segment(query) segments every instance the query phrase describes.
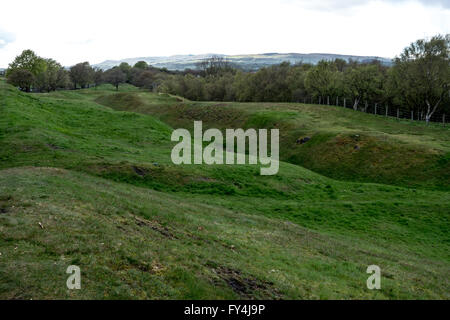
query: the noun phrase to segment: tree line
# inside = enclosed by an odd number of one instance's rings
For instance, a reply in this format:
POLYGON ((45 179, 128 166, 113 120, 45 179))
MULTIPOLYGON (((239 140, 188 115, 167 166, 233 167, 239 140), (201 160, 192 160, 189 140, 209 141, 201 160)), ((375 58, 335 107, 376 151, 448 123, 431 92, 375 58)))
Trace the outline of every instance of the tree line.
POLYGON ((332 104, 340 98, 342 103, 343 97, 355 109, 367 109, 368 104, 387 105, 404 109, 414 112, 422 113, 427 122, 437 110, 450 112, 450 74, 449 51, 450 35, 437 35, 428 40, 418 40, 403 50, 401 54, 393 60, 392 66, 383 65, 377 60, 367 63, 361 63, 339 59, 332 61, 321 61, 316 65, 300 63, 293 65, 287 62, 263 68, 255 72, 246 72, 232 66, 222 58, 215 57, 198 65, 197 73, 189 72, 169 76, 162 83, 159 90, 185 97, 192 100, 258 102, 307 102, 332 104))
POLYGON ((26 50, 12 62, 6 72, 7 81, 25 91, 47 92, 59 89, 79 89, 110 82, 117 90, 120 84, 127 83, 146 89, 178 95, 193 100, 255 102, 297 102, 328 103, 345 98, 354 109, 367 108, 368 104, 388 105, 394 107, 399 106, 413 112, 423 113, 426 121, 437 111, 450 112, 450 35, 436 35, 428 40, 418 40, 403 50, 401 54, 394 59, 392 66, 386 66, 377 61, 361 63, 339 59, 331 61, 321 61, 316 65, 300 63, 293 65, 287 62, 263 68, 253 72, 245 72, 222 57, 214 57, 198 62, 196 69, 187 69, 183 71, 171 71, 150 66, 144 61, 137 62, 134 66, 124 63, 106 71, 90 66, 88 62, 79 63, 67 69, 54 60, 39 57, 32 50, 26 50))
POLYGON ((20 55, 15 58, 6 71, 7 82, 26 92, 48 92, 60 89, 82 89, 100 85, 106 83, 112 84, 118 90, 120 84, 129 83, 141 88, 152 89, 156 88, 158 83, 162 82, 163 78, 169 74, 173 73, 166 69, 160 69, 150 66, 144 61, 139 61, 133 67, 126 63, 121 63, 120 65, 105 71, 99 68, 92 67, 88 62, 81 62, 67 69, 55 60, 39 57, 36 53, 31 50, 24 50, 20 55))

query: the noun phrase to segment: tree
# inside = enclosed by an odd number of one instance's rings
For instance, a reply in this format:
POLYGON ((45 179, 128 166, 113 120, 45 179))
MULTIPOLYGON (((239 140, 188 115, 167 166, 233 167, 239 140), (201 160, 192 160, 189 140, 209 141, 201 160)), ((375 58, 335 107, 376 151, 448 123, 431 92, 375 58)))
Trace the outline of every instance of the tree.
POLYGON ((290 101, 297 102, 301 101, 307 97, 307 91, 305 87, 305 82, 306 72, 313 66, 309 64, 299 64, 292 67, 289 71, 287 78, 287 82, 291 93, 291 97, 290 101))
POLYGON ((79 84, 81 88, 86 88, 89 84, 93 82, 94 75, 94 71, 93 69, 89 64, 89 62, 82 62, 84 63, 79 63, 74 66, 73 65, 70 69, 70 77, 74 85, 75 90, 79 84))
POLYGON ((333 61, 338 71, 341 72, 345 71, 345 70, 347 67, 348 66, 346 60, 345 60, 338 58, 333 61))
POLYGON ((136 78, 134 84, 139 87, 148 89, 152 89, 155 87, 156 77, 155 73, 151 71, 142 71, 136 78))
POLYGON ((109 83, 115 86, 117 91, 118 91, 119 85, 122 83, 126 82, 127 76, 126 78, 126 74, 122 71, 120 67, 114 67, 114 68, 107 70, 104 74, 104 80, 108 83, 109 83))
POLYGON ((396 98, 397 102, 404 103, 410 108, 424 109, 427 123, 438 108, 443 100, 448 98, 450 87, 450 64, 449 60, 450 52, 450 34, 444 36, 440 35, 432 37, 429 41, 422 39, 417 41, 405 49, 400 56, 395 59, 393 68, 390 74, 391 78, 389 83, 390 91, 396 98))
POLYGON ((124 62, 122 62, 118 67, 126 76, 126 82, 131 83, 132 73, 131 75, 132 68, 128 63, 124 62))
POLYGON ((339 86, 339 80, 340 80, 336 66, 334 63, 326 61, 319 61, 319 63, 308 71, 306 75, 305 82, 305 86, 308 92, 314 96, 323 98, 329 96, 334 96, 337 94, 339 86))
POLYGON ((93 80, 94 82, 95 87, 96 87, 103 83, 104 79, 104 73, 102 69, 98 68, 94 68, 93 80))
POLYGON ((20 88, 20 90, 24 91, 29 92, 32 85, 34 81, 34 76, 29 70, 23 69, 15 69, 11 71, 8 74, 7 82, 11 84, 20 88))
POLYGON ((52 59, 43 59, 44 63, 45 62, 43 70, 36 75, 34 85, 38 91, 48 91, 46 92, 55 91, 58 87, 58 80, 59 82, 58 74, 62 67, 59 63, 52 59))
POLYGON ((13 62, 9 64, 6 74, 7 77, 13 72, 18 69, 27 70, 35 76, 41 72, 45 69, 45 60, 36 55, 33 50, 24 50, 20 55, 15 58, 13 62))
POLYGON ((377 98, 382 92, 383 78, 381 73, 376 65, 361 65, 347 70, 345 74, 345 82, 348 93, 352 96, 354 100, 353 109, 357 110, 359 102, 362 100, 369 101, 377 100, 377 98))
POLYGON ((10 83, 17 85, 23 90, 30 91, 32 86, 34 91, 53 91, 60 87, 66 87, 67 83, 66 73, 62 66, 56 61, 52 59, 45 59, 38 56, 31 50, 24 50, 9 66, 7 75, 10 79, 10 83))
POLYGON ((215 76, 228 72, 233 72, 234 70, 232 66, 227 59, 219 56, 213 56, 210 58, 208 58, 201 61, 196 64, 197 69, 199 69, 203 75, 208 76, 215 76))
POLYGON ((146 70, 138 68, 132 67, 129 71, 129 72, 127 76, 127 82, 128 82, 136 86, 140 86, 139 83, 139 78, 141 75, 141 74, 151 70, 146 70))
POLYGON ((143 61, 138 61, 134 66, 134 68, 136 68, 144 70, 148 69, 149 66, 147 62, 143 61))
POLYGON ((57 88, 66 89, 70 88, 72 86, 72 82, 71 82, 69 73, 66 69, 62 68, 58 70, 57 75, 57 88))
POLYGON ((45 60, 36 55, 32 50, 24 50, 20 55, 15 57, 14 61, 10 63, 6 72, 6 76, 9 83, 19 87, 21 90, 29 92, 31 88, 37 79, 38 75, 45 71, 46 67, 45 60))

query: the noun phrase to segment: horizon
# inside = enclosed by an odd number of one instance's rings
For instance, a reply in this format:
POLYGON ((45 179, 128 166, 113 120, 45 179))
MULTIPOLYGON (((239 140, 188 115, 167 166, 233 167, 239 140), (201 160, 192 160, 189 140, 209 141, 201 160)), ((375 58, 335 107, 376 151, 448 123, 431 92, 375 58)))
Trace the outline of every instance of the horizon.
MULTIPOLYGON (((265 52, 261 53, 247 53, 233 54, 211 53, 207 53, 193 54, 189 53, 185 54, 177 54, 162 56, 154 56, 150 55, 146 56, 131 57, 127 57, 118 59, 105 59, 99 62, 95 63, 88 62, 93 66, 99 65, 108 62, 120 62, 124 60, 135 59, 162 58, 168 58, 180 56, 213 56, 215 55, 228 57, 241 56, 266 55, 270 54, 289 55, 295 54, 308 55, 326 55, 347 56, 362 57, 366 58, 367 57, 381 59, 392 60, 396 57, 387 57, 372 55, 363 55, 347 54, 327 52, 312 52, 308 53, 296 52, 265 52)), ((0 69, 6 70, 9 65, 3 66, 0 65, 0 69)), ((65 68, 73 66, 71 65, 64 65, 65 68)), ((30 49, 34 51, 31 47, 30 49)), ((43 58, 48 58, 47 56, 43 58)))
POLYGON ((446 0, 427 1, 423 0, 367 0, 325 1, 318 4, 311 0, 270 0, 241 2, 233 0, 225 6, 216 1, 197 0, 189 3, 173 0, 162 3, 131 0, 124 7, 117 1, 97 1, 93 3, 83 0, 75 4, 49 0, 38 3, 26 0, 22 3, 2 3, 5 14, 0 22, 0 66, 5 69, 11 61, 25 49, 31 49, 41 56, 55 59, 63 65, 70 66, 83 61, 95 64, 108 60, 119 60, 137 57, 165 57, 177 55, 196 55, 212 52, 227 55, 259 54, 268 53, 323 53, 345 55, 384 57, 392 58, 401 53, 404 48, 416 40, 450 32, 450 2, 446 0), (35 31, 30 32, 30 25, 37 26, 35 31))
MULTIPOLYGON (((263 52, 261 53, 247 53, 233 54, 211 53, 206 53, 194 54, 190 53, 182 54, 160 55, 156 56, 152 55, 145 56, 127 57, 116 59, 109 59, 107 58, 99 62, 94 63, 88 62, 93 65, 101 64, 105 62, 116 62, 125 60, 130 59, 135 59, 158 58, 167 58, 181 56, 213 56, 215 55, 228 57, 241 56, 264 55, 272 54, 287 55, 295 54, 308 55, 326 55, 347 56, 366 57, 370 57, 384 59, 393 59, 396 57, 387 57, 372 55, 363 55, 347 54, 328 52, 310 52, 306 53, 300 52, 263 52)), ((0 69, 6 69, 9 67, 0 65, 0 69)), ((70 67, 70 65, 66 65, 63 67, 70 67)), ((30 49, 34 51, 31 47, 30 49)))
POLYGON ((373 55, 361 55, 341 53, 327 52, 261 52, 257 53, 253 52, 248 53, 226 54, 215 52, 209 52, 205 53, 201 53, 197 54, 191 53, 182 54, 184 53, 165 55, 153 55, 141 56, 125 57, 117 59, 105 59, 96 64, 107 61, 119 61, 127 59, 152 58, 177 57, 175 56, 211 56, 215 55, 222 56, 241 56, 262 55, 274 54, 285 55, 295 54, 310 55, 328 55, 347 56, 368 57, 372 57, 386 59, 393 59, 394 57, 381 56, 373 55))

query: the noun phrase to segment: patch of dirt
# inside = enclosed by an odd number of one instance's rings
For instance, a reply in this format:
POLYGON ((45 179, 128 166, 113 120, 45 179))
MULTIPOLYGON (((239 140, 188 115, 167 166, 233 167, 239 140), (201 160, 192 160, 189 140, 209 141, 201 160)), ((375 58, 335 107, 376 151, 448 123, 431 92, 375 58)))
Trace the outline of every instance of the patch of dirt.
POLYGON ((20 148, 22 152, 32 152, 36 150, 36 148, 37 147, 24 145, 20 148))
POLYGON ((307 136, 303 137, 301 137, 296 140, 296 143, 299 144, 304 144, 308 142, 310 139, 311 141, 311 137, 307 136))
POLYGON ((148 174, 148 170, 144 168, 135 166, 132 166, 133 169, 135 173, 142 177, 143 177, 148 174))
POLYGON ((239 110, 229 107, 225 107, 219 104, 219 105, 210 106, 193 108, 194 107, 184 107, 179 114, 181 118, 193 120, 200 120, 204 121, 204 125, 208 124, 213 125, 220 125, 225 126, 231 124, 244 123, 248 117, 248 115, 239 110))
POLYGON ((242 274, 241 271, 233 269, 223 266, 218 266, 213 268, 214 272, 230 286, 234 292, 244 299, 252 299, 256 298, 260 296, 267 297, 276 298, 280 299, 280 296, 275 287, 273 287, 274 283, 267 281, 262 280, 252 277, 247 277, 242 274))
POLYGON ((61 147, 60 147, 54 144, 47 144, 47 146, 53 150, 60 150, 65 148, 61 147))
POLYGON ((197 177, 193 179, 194 181, 205 182, 217 182, 217 180, 209 177, 208 177, 201 176, 197 177))
POLYGON ((145 226, 150 228, 153 230, 158 232, 165 237, 171 239, 177 239, 177 238, 167 227, 163 226, 158 222, 154 220, 150 221, 151 220, 140 219, 142 218, 135 217, 136 223, 137 225, 142 227, 145 226))
POLYGON ((0 196, 0 214, 5 214, 9 212, 10 212, 11 207, 11 203, 13 199, 12 196, 8 195, 4 196, 0 196))

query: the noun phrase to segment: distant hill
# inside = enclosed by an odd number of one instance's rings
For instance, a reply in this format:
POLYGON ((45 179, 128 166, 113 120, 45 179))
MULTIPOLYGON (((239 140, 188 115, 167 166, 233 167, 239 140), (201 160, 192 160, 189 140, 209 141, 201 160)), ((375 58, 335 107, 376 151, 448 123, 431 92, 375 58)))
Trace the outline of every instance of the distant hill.
POLYGON ((343 59, 347 61, 351 59, 360 62, 369 62, 375 60, 379 60, 382 64, 389 65, 393 62, 391 59, 373 56, 362 56, 334 54, 312 53, 308 54, 294 53, 266 53, 262 54, 229 55, 217 54, 185 55, 180 55, 153 57, 144 57, 130 58, 119 60, 107 60, 98 64, 93 65, 102 69, 108 69, 118 65, 124 61, 132 65, 139 61, 145 61, 149 64, 155 67, 164 68, 171 70, 183 70, 187 68, 196 69, 196 63, 206 58, 214 56, 221 56, 240 67, 246 70, 256 70, 263 67, 281 63, 287 61, 293 64, 302 62, 315 64, 322 60, 326 60, 343 59))

